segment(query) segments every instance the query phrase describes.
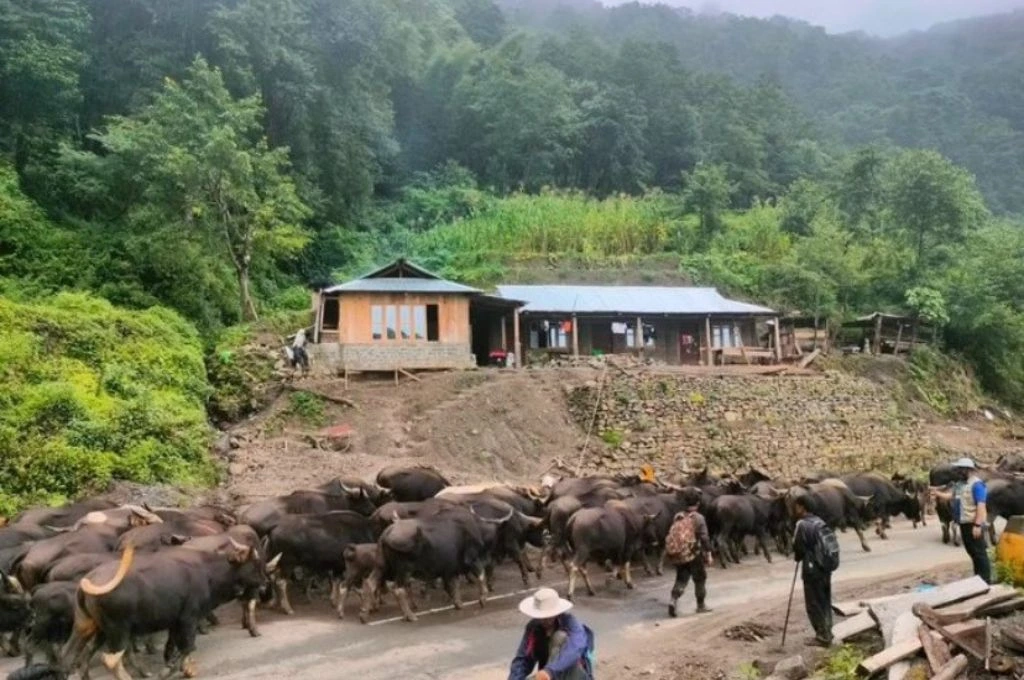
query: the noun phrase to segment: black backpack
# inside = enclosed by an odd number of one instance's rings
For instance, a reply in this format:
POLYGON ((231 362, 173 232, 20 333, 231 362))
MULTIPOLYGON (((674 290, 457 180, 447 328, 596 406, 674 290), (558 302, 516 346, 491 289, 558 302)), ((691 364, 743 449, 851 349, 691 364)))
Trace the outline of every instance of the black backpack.
POLYGON ((811 544, 811 549, 808 557, 815 566, 829 573, 834 572, 840 565, 840 550, 838 541, 833 531, 819 517, 809 522, 814 533, 811 544))

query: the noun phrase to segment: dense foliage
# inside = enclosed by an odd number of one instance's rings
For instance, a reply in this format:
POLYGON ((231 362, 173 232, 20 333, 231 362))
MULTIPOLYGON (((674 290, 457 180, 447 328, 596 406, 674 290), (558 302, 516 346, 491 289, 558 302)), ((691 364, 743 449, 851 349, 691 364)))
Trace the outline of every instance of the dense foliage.
POLYGON ((1007 400, 1024 404, 1024 238, 1018 217, 1024 210, 1024 13, 960 22, 892 40, 831 34, 799 22, 710 16, 636 3, 607 8, 588 0, 0 0, 0 290, 18 300, 40 300, 66 288, 88 291, 126 309, 171 308, 196 326, 210 349, 206 365, 229 387, 213 400, 224 418, 252 407, 245 369, 219 335, 224 328, 281 309, 307 305, 303 286, 341 277, 404 251, 456 277, 489 284, 529 258, 575 258, 589 265, 670 262, 674 274, 778 306, 836 318, 881 309, 915 312, 939 327, 946 346, 969 359, 988 388, 1007 400))
POLYGON ((23 304, 0 298, 0 372, 5 386, 0 397, 0 514, 7 514, 28 500, 62 500, 89 490, 103 490, 111 479, 128 479, 142 482, 209 483, 215 475, 207 455, 208 429, 204 405, 208 390, 201 342, 193 327, 174 312, 157 308, 142 312, 119 310, 106 301, 85 295, 64 293, 47 300, 45 304, 23 304))

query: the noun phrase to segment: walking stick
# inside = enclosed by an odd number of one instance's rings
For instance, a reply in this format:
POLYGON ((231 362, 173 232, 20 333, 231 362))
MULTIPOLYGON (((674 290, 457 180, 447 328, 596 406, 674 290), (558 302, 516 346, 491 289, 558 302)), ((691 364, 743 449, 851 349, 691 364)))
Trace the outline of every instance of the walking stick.
POLYGON ((787 608, 782 636, 782 640, 780 645, 780 649, 784 649, 786 637, 791 610, 793 597, 795 590, 795 585, 800 568, 801 562, 797 560, 795 567, 787 608))

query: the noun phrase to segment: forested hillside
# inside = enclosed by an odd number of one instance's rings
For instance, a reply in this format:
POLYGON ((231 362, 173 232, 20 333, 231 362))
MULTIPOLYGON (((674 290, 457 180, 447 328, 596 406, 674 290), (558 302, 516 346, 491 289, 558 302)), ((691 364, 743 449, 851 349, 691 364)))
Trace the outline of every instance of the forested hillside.
POLYGON ((832 34, 796 21, 698 16, 664 7, 631 4, 608 9, 584 0, 0 0, 0 290, 12 301, 45 306, 57 290, 81 289, 123 308, 169 307, 193 324, 210 348, 226 328, 272 311, 305 308, 306 287, 351 274, 387 257, 410 254, 456 277, 487 285, 536 260, 649 271, 653 261, 662 272, 775 305, 837 318, 879 309, 915 311, 942 328, 945 347, 970 359, 988 389, 1007 402, 1024 403, 1024 81, 1024 13, 961 22, 894 39, 832 34))

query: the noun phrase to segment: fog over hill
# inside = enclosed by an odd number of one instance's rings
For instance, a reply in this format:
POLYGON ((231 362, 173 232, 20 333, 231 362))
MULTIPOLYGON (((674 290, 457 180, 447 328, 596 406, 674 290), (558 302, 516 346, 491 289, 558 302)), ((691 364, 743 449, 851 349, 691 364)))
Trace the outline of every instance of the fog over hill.
MULTIPOLYGON (((937 23, 978 16, 1005 12, 1024 7, 1024 0, 856 0, 844 1, 796 0, 663 0, 664 4, 679 7, 686 7, 701 13, 728 12, 747 16, 768 17, 779 15, 800 19, 826 28, 831 32, 863 31, 882 36, 889 36, 913 30, 924 30, 937 23)), ((603 0, 606 5, 626 5, 626 0, 603 0)))

